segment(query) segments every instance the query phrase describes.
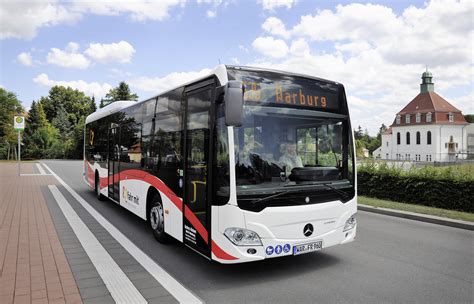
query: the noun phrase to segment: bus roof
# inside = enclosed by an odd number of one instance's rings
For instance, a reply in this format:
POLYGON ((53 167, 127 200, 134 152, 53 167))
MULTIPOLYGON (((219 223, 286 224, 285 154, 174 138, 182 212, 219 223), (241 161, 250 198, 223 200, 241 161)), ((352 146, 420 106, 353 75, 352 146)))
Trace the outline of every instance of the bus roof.
POLYGON ((137 103, 136 101, 124 100, 120 100, 122 101, 116 101, 104 107, 99 109, 93 113, 87 116, 86 119, 85 123, 87 124, 117 112, 121 110, 137 103))
POLYGON ((208 74, 167 90, 151 96, 151 97, 138 101, 117 101, 112 103, 105 107, 100 109, 86 117, 86 124, 107 116, 128 107, 151 99, 176 89, 207 78, 213 75, 217 77, 221 85, 227 84, 228 78, 227 69, 232 69, 252 71, 262 71, 307 78, 338 85, 341 84, 336 82, 312 76, 284 71, 264 68, 243 66, 227 65, 221 64, 212 69, 208 74))

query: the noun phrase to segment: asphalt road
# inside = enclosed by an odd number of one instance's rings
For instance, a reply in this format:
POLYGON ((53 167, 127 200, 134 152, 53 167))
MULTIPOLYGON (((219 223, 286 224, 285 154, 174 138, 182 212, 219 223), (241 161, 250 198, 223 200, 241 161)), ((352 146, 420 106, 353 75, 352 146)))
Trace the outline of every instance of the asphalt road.
POLYGON ((123 233, 174 277, 208 303, 415 303, 473 303, 473 263, 474 259, 473 232, 465 230, 359 211, 358 216, 358 235, 356 241, 350 244, 326 249, 321 252, 292 257, 273 259, 261 262, 235 265, 222 265, 208 261, 179 243, 164 245, 157 243, 149 231, 146 223, 122 208, 109 201, 99 202, 82 180, 82 161, 44 161, 48 166, 123 233))

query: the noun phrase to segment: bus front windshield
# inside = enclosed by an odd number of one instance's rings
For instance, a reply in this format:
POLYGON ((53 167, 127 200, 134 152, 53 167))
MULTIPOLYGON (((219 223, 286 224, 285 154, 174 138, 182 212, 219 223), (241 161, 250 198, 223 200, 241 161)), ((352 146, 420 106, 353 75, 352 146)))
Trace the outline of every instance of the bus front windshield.
POLYGON ((348 120, 346 115, 333 114, 312 110, 254 105, 244 105, 244 122, 242 126, 234 129, 237 194, 243 194, 257 190, 267 190, 274 192, 289 186, 305 186, 319 184, 339 184, 344 183, 348 186, 352 186, 353 182, 349 176, 350 151, 348 138, 350 134, 348 120))

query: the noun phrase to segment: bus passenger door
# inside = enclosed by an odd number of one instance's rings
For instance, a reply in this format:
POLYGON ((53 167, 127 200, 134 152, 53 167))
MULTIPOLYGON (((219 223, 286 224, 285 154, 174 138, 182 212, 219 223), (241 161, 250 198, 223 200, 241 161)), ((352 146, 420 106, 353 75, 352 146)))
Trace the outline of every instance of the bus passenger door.
POLYGON ((186 245, 197 251, 205 256, 210 258, 211 251, 210 218, 210 204, 208 200, 211 183, 210 182, 210 171, 209 161, 211 158, 211 135, 212 123, 211 104, 212 90, 213 86, 210 86, 208 80, 204 85, 192 90, 186 92, 185 145, 184 180, 185 178, 183 221, 183 240, 186 245))
POLYGON ((108 197, 119 203, 119 168, 120 148, 119 135, 120 131, 119 127, 113 127, 109 129, 108 154, 108 197))

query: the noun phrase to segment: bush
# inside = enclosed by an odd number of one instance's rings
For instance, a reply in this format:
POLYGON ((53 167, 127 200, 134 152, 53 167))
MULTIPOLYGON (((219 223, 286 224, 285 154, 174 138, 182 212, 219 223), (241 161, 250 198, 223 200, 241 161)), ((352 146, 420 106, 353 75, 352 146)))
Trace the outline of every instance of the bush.
POLYGON ((399 168, 391 167, 384 163, 377 163, 374 162, 361 165, 358 169, 358 194, 367 196, 407 203, 469 212, 474 213, 474 165, 469 165, 446 167, 436 167, 429 166, 419 169, 413 168, 409 170, 404 170, 399 168))

